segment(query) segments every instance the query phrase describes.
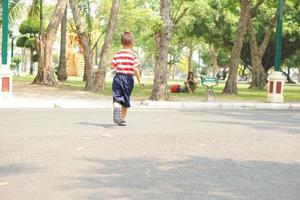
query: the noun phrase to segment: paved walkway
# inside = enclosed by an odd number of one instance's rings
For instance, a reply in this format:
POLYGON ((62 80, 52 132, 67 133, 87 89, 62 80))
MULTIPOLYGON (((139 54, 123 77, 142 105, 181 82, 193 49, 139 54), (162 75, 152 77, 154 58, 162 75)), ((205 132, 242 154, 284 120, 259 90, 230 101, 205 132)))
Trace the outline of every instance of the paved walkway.
POLYGON ((280 110, 212 110, 168 109, 129 110, 126 127, 119 127, 113 124, 111 110, 107 109, 2 109, 0 124, 0 200, 200 200, 299 200, 300 194, 300 129, 299 125, 300 111, 280 110))
MULTIPOLYGON (((0 108, 111 108, 111 97, 90 92, 74 90, 65 88, 58 88, 39 85, 22 85, 19 83, 15 83, 13 89, 13 95, 10 97, 0 98, 0 108)), ((147 101, 137 101, 133 96, 132 107, 135 109, 159 108, 160 109, 182 109, 186 108, 195 109, 279 109, 300 110, 300 103, 267 103, 247 102, 243 101, 237 102, 238 101, 230 102, 216 102, 178 101, 158 102, 146 100, 147 101)))

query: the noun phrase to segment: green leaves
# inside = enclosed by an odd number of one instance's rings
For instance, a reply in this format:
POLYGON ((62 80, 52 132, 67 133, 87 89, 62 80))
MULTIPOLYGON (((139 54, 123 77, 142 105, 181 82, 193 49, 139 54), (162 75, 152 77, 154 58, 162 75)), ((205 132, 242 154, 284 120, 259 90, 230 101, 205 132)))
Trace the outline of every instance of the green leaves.
POLYGON ((22 34, 28 34, 33 35, 38 33, 39 32, 40 24, 39 19, 37 18, 29 18, 22 22, 20 26, 19 27, 19 32, 22 34))
POLYGON ((16 46, 21 48, 25 47, 25 44, 28 39, 28 37, 23 35, 24 36, 19 37, 16 42, 16 46))

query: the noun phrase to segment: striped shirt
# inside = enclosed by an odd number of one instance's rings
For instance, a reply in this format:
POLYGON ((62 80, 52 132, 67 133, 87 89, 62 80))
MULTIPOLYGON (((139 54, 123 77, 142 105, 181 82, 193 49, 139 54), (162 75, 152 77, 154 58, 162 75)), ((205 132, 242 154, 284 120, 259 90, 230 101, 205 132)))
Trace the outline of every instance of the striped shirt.
POLYGON ((125 49, 118 51, 115 55, 111 63, 111 67, 116 70, 116 73, 131 75, 134 75, 134 68, 138 67, 140 65, 139 60, 137 56, 132 50, 128 49, 125 49))

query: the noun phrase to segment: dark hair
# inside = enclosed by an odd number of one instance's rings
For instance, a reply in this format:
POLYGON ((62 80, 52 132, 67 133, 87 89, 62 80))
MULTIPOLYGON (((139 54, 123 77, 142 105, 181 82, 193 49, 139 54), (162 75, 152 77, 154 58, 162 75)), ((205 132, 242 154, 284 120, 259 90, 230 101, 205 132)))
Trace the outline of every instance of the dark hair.
POLYGON ((130 32, 123 32, 121 35, 121 44, 125 46, 128 46, 133 45, 135 39, 133 34, 130 32))
POLYGON ((193 72, 189 72, 188 75, 187 79, 194 79, 194 75, 193 72), (192 76, 192 77, 191 78, 191 76, 192 76))

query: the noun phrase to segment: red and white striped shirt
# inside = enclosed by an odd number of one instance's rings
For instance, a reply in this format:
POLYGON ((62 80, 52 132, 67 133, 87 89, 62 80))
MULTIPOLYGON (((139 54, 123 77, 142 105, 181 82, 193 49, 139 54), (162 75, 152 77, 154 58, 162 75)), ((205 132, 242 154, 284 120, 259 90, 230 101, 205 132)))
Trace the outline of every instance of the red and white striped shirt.
POLYGON ((115 55, 111 63, 111 67, 116 70, 116 73, 131 75, 134 75, 134 68, 138 67, 140 65, 139 60, 137 56, 132 50, 128 49, 125 49, 118 51, 115 55))

